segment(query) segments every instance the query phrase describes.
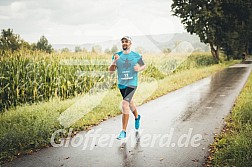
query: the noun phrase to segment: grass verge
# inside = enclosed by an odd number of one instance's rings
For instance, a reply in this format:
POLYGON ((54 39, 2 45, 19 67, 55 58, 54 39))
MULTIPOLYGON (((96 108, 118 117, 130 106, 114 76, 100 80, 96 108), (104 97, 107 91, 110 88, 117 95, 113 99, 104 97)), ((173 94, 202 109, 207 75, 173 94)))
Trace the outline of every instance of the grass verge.
MULTIPOLYGON (((32 153, 32 151, 41 148, 46 147, 50 145, 50 138, 53 132, 64 127, 59 123, 58 119, 61 113, 80 100, 83 96, 80 96, 62 101, 58 99, 54 99, 48 102, 42 102, 37 104, 21 106, 3 113, 0 116, 0 146, 1 150, 0 155, 0 164, 4 161, 13 159, 19 155, 32 153)), ((160 80, 155 80, 151 82, 142 84, 137 91, 134 98, 137 104, 140 105, 161 96, 199 80, 223 69, 230 65, 235 63, 235 61, 221 64, 181 71, 170 75, 160 80), (152 93, 146 98, 146 94, 141 94, 141 91, 148 92, 153 87, 159 89, 154 89, 152 93)), ((96 125, 102 121, 110 117, 114 117, 122 112, 118 108, 121 98, 118 90, 111 90, 106 95, 98 106, 97 106, 90 112, 76 122, 70 127, 73 128, 73 133, 79 131, 88 129, 91 126, 96 125)), ((57 136, 57 141, 62 137, 66 136, 66 134, 62 134, 61 136, 57 136)))

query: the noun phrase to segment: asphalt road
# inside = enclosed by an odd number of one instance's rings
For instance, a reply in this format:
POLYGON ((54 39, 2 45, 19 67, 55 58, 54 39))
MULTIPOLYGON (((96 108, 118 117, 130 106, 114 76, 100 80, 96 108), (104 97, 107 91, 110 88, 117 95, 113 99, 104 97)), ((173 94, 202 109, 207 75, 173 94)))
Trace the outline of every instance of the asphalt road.
POLYGON ((134 131, 134 119, 132 114, 130 117, 127 135, 127 141, 122 142, 115 139, 120 131, 121 125, 121 115, 103 122, 97 126, 93 127, 90 131, 78 133, 73 139, 64 141, 62 146, 43 149, 30 155, 23 156, 13 161, 2 166, 16 166, 20 167, 39 166, 93 166, 126 166, 175 166, 202 166, 208 153, 208 145, 213 142, 215 132, 219 133, 224 123, 224 119, 229 113, 236 99, 243 87, 251 71, 251 61, 246 64, 238 64, 224 70, 210 77, 206 78, 140 106, 138 109, 142 117, 141 129, 138 131, 134 131))

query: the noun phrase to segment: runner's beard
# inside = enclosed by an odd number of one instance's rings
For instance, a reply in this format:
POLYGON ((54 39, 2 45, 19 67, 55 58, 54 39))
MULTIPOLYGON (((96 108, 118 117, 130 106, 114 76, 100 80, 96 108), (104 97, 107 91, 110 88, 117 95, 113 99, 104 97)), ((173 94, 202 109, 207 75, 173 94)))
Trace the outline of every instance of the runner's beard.
POLYGON ((129 48, 128 49, 127 45, 123 45, 122 47, 124 51, 128 50, 129 48))

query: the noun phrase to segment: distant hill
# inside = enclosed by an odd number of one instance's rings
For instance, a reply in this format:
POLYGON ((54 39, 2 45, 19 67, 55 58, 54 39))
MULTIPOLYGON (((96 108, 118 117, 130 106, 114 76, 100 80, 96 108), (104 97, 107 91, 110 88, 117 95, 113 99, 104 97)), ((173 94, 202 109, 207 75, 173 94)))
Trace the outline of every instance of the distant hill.
MULTIPOLYGON (((209 51, 209 47, 203 43, 201 43, 199 38, 195 35, 191 35, 187 33, 177 33, 173 34, 162 34, 156 35, 136 36, 132 36, 133 43, 132 48, 133 50, 139 47, 143 48, 144 51, 149 52, 161 52, 164 48, 168 48, 172 49, 177 45, 175 44, 184 41, 191 43, 193 47, 195 50, 204 51, 209 51)), ((81 45, 63 44, 54 44, 53 47, 54 49, 59 50, 64 48, 68 48, 69 50, 74 51, 75 47, 78 46, 82 48, 86 48, 89 51, 91 51, 93 46, 95 45, 99 45, 101 46, 103 51, 108 48, 111 49, 113 45, 116 45, 120 50, 121 46, 120 39, 116 40, 110 40, 102 42, 92 43, 86 43, 81 45)))

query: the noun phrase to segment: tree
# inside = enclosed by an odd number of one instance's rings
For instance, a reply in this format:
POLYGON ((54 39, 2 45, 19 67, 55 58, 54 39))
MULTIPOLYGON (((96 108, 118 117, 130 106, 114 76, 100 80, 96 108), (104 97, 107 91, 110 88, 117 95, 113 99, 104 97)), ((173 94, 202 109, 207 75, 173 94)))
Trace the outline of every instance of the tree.
POLYGON ((187 31, 192 34, 194 33, 198 35, 201 41, 205 43, 209 43, 209 44, 211 48, 211 52, 216 61, 219 61, 219 56, 218 52, 220 45, 222 37, 221 36, 221 31, 222 29, 220 28, 222 11, 221 12, 220 6, 218 1, 207 1, 197 0, 193 1, 189 0, 173 0, 172 9, 174 13, 174 15, 180 17, 181 19, 182 24, 184 24, 187 31))
POLYGON ((36 45, 36 49, 39 50, 44 51, 48 53, 51 53, 53 50, 52 45, 48 43, 48 42, 47 38, 43 35, 39 40, 36 45))
POLYGON ((20 49, 24 49, 31 50, 32 48, 32 46, 27 42, 23 40, 21 40, 20 43, 20 49))
POLYGON ((85 48, 82 49, 83 53, 88 53, 88 50, 85 48))
POLYGON ((248 0, 239 1, 233 0, 226 1, 214 0, 209 1, 193 0, 195 1, 187 0, 173 0, 172 9, 174 15, 180 17, 183 24, 184 24, 187 31, 192 34, 194 33, 197 34, 202 42, 209 44, 213 56, 218 62, 219 58, 219 49, 223 49, 224 51, 232 53, 235 49, 236 41, 245 46, 245 47, 250 46, 248 40, 251 41, 251 2, 248 0), (243 40, 242 44, 240 40, 243 40))
POLYGON ((61 51, 61 52, 68 53, 71 51, 67 48, 63 48, 61 51))
POLYGON ((109 54, 111 54, 111 52, 109 48, 108 48, 104 50, 104 53, 109 54))
POLYGON ((118 49, 116 45, 113 45, 111 49, 111 53, 115 53, 118 52, 118 49))
POLYGON ((4 55, 6 51, 11 50, 13 52, 19 49, 21 45, 21 40, 19 35, 13 33, 13 30, 9 28, 10 29, 5 30, 5 29, 2 30, 0 38, 0 49, 2 53, 0 54, 4 55))
POLYGON ((78 46, 75 47, 75 52, 81 52, 83 50, 78 46))
POLYGON ((94 45, 92 48, 92 52, 95 53, 99 54, 102 53, 102 47, 99 45, 94 45))
POLYGON ((168 54, 171 53, 171 49, 169 48, 163 48, 162 51, 164 54, 168 54))
POLYGON ((226 54, 228 55, 232 55, 236 56, 243 52, 248 52, 249 49, 251 45, 252 35, 251 28, 252 30, 252 3, 250 0, 246 0, 240 1, 230 0, 229 2, 223 1, 221 5, 225 19, 224 26, 226 35, 230 38, 226 38, 226 39, 223 43, 222 47, 226 54))

